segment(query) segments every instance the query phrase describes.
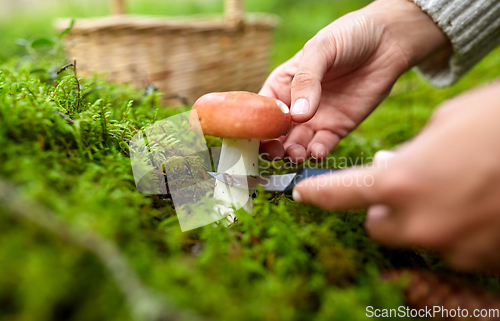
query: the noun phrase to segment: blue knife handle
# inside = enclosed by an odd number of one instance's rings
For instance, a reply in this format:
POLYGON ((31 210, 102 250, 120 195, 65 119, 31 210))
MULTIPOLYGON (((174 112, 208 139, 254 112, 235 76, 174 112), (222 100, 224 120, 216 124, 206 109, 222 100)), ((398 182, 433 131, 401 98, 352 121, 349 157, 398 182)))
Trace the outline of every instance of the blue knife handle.
POLYGON ((302 167, 297 173, 290 184, 288 185, 284 191, 284 194, 289 195, 291 195, 294 187, 296 184, 302 180, 307 178, 316 176, 333 172, 337 170, 338 169, 317 169, 302 167))

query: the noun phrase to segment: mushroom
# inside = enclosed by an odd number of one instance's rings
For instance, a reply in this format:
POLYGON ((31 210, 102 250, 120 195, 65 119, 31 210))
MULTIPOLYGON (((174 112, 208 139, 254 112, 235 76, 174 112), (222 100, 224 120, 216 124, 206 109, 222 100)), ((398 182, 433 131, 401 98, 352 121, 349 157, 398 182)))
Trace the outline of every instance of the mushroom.
MULTIPOLYGON (((285 134, 290 130, 292 123, 289 108, 280 100, 248 92, 237 91, 233 92, 209 93, 199 98, 193 106, 192 110, 196 110, 196 113, 191 112, 190 123, 198 119, 204 134, 223 138, 222 147, 217 172, 232 175, 259 175, 259 148, 260 140, 276 138, 285 134)), ((235 219, 233 206, 237 208, 243 207, 245 211, 251 213, 253 206, 252 198, 248 190, 215 182, 214 198, 219 203, 215 210, 222 216, 227 218, 230 225, 235 219)))

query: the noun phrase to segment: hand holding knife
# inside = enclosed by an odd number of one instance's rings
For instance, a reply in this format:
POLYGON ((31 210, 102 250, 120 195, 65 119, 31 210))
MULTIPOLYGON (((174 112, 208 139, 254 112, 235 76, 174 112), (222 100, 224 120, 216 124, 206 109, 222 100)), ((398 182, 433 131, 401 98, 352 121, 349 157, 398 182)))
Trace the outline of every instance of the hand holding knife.
POLYGON ((303 167, 299 171, 295 173, 276 175, 271 175, 255 176, 251 175, 247 176, 241 175, 231 175, 222 173, 208 172, 208 174, 220 181, 228 185, 242 188, 255 189, 260 186, 266 191, 283 192, 287 195, 291 195, 295 185, 302 180, 308 178, 337 171, 337 169, 316 169, 303 167))

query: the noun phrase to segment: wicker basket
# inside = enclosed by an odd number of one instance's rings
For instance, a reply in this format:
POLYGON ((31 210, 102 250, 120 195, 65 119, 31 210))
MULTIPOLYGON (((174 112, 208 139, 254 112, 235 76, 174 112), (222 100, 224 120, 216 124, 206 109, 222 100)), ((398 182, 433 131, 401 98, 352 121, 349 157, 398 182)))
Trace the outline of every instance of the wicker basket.
MULTIPOLYGON (((225 0, 225 16, 159 17, 124 15, 124 8, 122 0, 115 0, 115 15, 107 17, 79 19, 65 39, 66 50, 71 61, 77 60, 79 74, 86 76, 96 73, 107 76, 109 80, 121 83, 130 83, 139 88, 145 88, 149 85, 153 85, 165 94, 164 104, 172 103, 171 97, 185 97, 189 103, 193 103, 198 97, 208 92, 219 91, 244 90, 255 92, 259 90, 268 72, 268 65, 270 46, 272 41, 271 32, 277 22, 277 16, 266 14, 253 14, 244 16, 242 0, 225 0)), ((69 24, 69 19, 58 20, 56 25, 59 30, 67 28, 69 24)))

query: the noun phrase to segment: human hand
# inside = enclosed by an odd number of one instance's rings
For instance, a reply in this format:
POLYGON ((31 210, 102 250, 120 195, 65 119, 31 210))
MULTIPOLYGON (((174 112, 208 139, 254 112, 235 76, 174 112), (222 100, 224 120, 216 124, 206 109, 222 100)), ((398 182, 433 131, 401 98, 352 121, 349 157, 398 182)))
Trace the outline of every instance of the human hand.
POLYGON ((409 0, 378 0, 360 10, 343 16, 319 32, 292 58, 274 70, 259 93, 279 99, 291 107, 292 119, 296 124, 287 136, 276 140, 269 140, 261 142, 261 152, 271 159, 280 159, 287 155, 292 162, 300 163, 309 158, 322 159, 380 103, 389 92, 396 79, 409 68, 432 54, 449 48, 447 38, 428 16, 409 0))
POLYGON ((411 141, 397 150, 392 158, 378 159, 372 168, 350 169, 334 174, 302 181, 295 187, 294 198, 300 202, 317 205, 329 209, 341 209, 369 207, 366 228, 374 239, 392 246, 420 246, 432 248, 441 252, 456 267, 469 270, 474 269, 500 270, 500 172, 500 127, 498 123, 500 116, 500 82, 476 90, 448 101, 436 112, 422 132, 411 141), (357 181, 349 186, 341 182, 348 183, 355 176, 357 181))

